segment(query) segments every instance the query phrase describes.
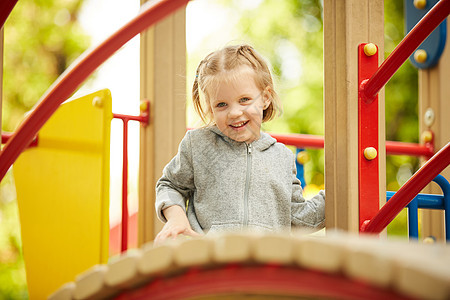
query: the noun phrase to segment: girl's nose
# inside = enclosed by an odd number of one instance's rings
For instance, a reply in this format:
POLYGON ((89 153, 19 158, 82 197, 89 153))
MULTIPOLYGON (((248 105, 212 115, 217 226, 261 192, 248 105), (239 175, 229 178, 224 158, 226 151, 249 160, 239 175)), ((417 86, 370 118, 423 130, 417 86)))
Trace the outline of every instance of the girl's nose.
POLYGON ((231 118, 235 118, 241 116, 243 113, 243 108, 239 105, 232 105, 230 108, 229 113, 229 117, 231 118))

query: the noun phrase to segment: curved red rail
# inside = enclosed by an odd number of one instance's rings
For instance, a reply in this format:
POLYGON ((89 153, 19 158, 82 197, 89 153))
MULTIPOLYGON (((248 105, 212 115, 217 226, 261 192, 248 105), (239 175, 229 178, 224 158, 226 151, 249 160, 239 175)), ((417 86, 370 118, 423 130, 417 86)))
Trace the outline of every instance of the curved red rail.
POLYGON ((399 214, 402 209, 406 207, 419 192, 450 164, 450 143, 446 143, 448 144, 444 147, 431 158, 406 182, 370 221, 366 221, 363 225, 361 229, 362 232, 371 233, 379 233, 399 214))
POLYGON ((3 26, 14 7, 18 1, 19 0, 4 0, 0 1, 0 28, 3 27, 3 26))
POLYGON ((414 51, 449 14, 450 12, 450 0, 441 0, 427 13, 405 37, 367 82, 361 91, 366 99, 372 99, 389 80, 414 51))
POLYGON ((139 14, 102 43, 92 50, 88 50, 61 75, 42 97, 34 110, 19 127, 5 146, 4 150, 0 152, 0 180, 3 178, 9 168, 32 140, 35 135, 56 110, 62 102, 66 100, 87 77, 100 65, 116 52, 116 51, 137 34, 143 31, 176 10, 186 5, 189 0, 163 0, 159 1, 153 1, 148 5, 143 6, 139 14))
POLYGON ((265 296, 270 299, 279 298, 293 298, 354 299, 412 299, 389 289, 385 289, 345 277, 341 273, 330 274, 308 269, 270 265, 247 266, 243 265, 226 265, 217 269, 205 269, 193 268, 178 276, 160 278, 133 290, 125 291, 113 299, 119 300, 168 299, 207 298, 223 298, 232 299, 244 295, 257 295, 259 299, 265 296))

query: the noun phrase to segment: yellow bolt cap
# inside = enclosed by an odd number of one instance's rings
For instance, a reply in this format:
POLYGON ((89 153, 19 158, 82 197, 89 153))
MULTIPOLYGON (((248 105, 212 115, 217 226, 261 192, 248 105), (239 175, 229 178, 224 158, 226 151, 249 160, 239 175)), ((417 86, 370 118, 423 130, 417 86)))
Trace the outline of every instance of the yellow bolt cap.
POLYGON ((148 102, 146 101, 141 101, 140 104, 140 111, 143 112, 147 111, 148 107, 148 102))
POLYGON ((376 54, 377 53, 377 49, 376 45, 372 43, 369 43, 364 46, 364 53, 368 56, 372 56, 376 54))
POLYGON ((427 1, 425 0, 414 0, 414 6, 418 9, 424 9, 426 7, 427 1))
POLYGON ((310 158, 308 153, 304 151, 302 151, 297 154, 297 161, 298 163, 303 165, 308 162, 310 158))
POLYGON ((377 150, 373 147, 368 147, 364 149, 364 157, 368 160, 372 160, 376 158, 377 156, 377 150))
POLYGON ((433 140, 433 136, 432 132, 427 130, 423 132, 421 138, 422 136, 422 141, 425 143, 431 142, 433 140))
POLYGON ((103 107, 103 100, 102 98, 97 96, 96 98, 95 96, 92 102, 92 104, 94 107, 101 108, 103 107))
POLYGON ((427 59, 427 53, 426 51, 422 49, 418 49, 418 50, 414 52, 414 58, 416 62, 421 63, 425 63, 427 59))

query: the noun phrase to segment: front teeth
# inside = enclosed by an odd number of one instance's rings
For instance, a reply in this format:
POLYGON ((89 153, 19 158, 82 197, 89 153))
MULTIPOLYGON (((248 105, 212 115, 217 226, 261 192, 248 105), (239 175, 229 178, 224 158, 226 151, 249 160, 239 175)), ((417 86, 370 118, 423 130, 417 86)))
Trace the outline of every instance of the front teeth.
POLYGON ((246 121, 236 124, 231 124, 230 126, 234 127, 238 128, 236 127, 240 127, 246 124, 246 121))

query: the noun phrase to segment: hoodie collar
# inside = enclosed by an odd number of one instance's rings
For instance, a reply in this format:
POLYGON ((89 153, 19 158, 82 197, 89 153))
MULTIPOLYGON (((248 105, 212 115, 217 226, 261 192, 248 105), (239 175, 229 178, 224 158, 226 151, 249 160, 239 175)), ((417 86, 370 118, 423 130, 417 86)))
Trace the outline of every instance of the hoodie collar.
MULTIPOLYGON (((276 140, 268 134, 264 132, 260 132, 260 138, 257 140, 251 143, 252 144, 254 149, 261 151, 265 150, 271 146, 276 143, 276 140)), ((230 138, 224 134, 219 130, 217 126, 213 125, 210 126, 206 128, 223 138, 222 139, 230 144, 235 145, 241 145, 246 143, 244 142, 238 142, 230 138)))

